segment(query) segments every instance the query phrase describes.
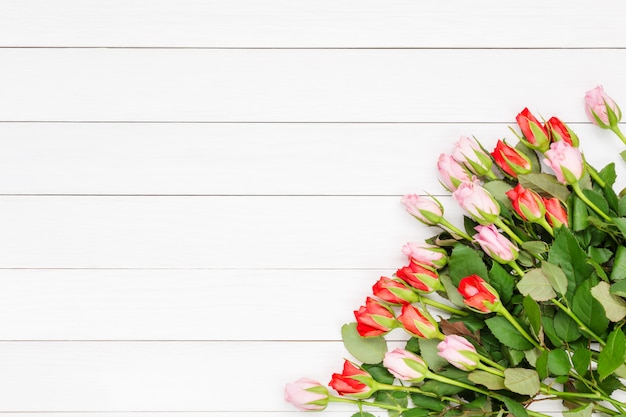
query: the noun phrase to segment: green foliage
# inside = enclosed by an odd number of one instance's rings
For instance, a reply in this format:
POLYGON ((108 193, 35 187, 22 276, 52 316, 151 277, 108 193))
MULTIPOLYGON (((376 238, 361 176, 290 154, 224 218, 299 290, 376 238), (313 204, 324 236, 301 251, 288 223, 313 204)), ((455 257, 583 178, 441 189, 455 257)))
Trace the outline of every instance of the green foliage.
POLYGON ((576 322, 571 318, 563 311, 559 310, 556 314, 553 322, 554 326, 554 330, 559 339, 565 342, 572 342, 578 339, 582 335, 576 322))
POLYGON ((513 295, 515 287, 515 282, 512 276, 499 264, 494 262, 489 272, 490 283, 496 290, 500 296, 501 301, 505 304, 509 303, 513 295))
POLYGON ((448 365, 448 362, 440 356, 439 357, 437 346, 440 340, 434 339, 423 339, 419 338, 418 343, 420 348, 421 356, 428 365, 429 368, 435 372, 439 371, 443 368, 448 365))
POLYGON ((518 282, 517 287, 520 293, 531 298, 536 301, 547 301, 557 296, 550 281, 540 267, 527 271, 523 278, 518 282))
POLYGON ((572 310, 575 315, 588 327, 597 335, 601 335, 605 333, 609 325, 609 321, 605 314, 604 309, 600 303, 591 295, 591 286, 595 284, 591 279, 588 279, 580 284, 573 297, 572 310))
POLYGON ((491 390, 501 390, 506 388, 504 384, 504 378, 485 371, 479 370, 475 370, 468 374, 469 380, 473 382, 484 386, 491 390))
POLYGON ((626 360, 626 337, 620 328, 619 328, 612 331, 607 338, 607 343, 601 351, 598 357, 598 362, 597 369, 600 380, 604 380, 608 376, 614 372, 618 367, 624 364, 624 360, 626 360))
POLYGON ((526 409, 518 402, 514 399, 509 397, 502 397, 502 400, 507 409, 513 416, 518 417, 528 417, 528 413, 526 409))
POLYGON ((475 274, 488 281, 489 279, 489 275, 486 267, 478 251, 464 245, 456 245, 449 260, 449 275, 454 285, 458 287, 460 280, 470 275, 475 274))
POLYGON ((533 346, 527 339, 523 337, 515 327, 505 318, 501 316, 496 316, 485 320, 485 321, 492 333, 497 339, 501 343, 506 346, 519 350, 524 350, 531 349, 533 346))
POLYGON ((548 368, 550 373, 557 376, 562 375, 567 375, 571 368, 571 366, 568 353, 562 349, 556 349, 549 352, 548 357, 548 368))
POLYGON ((367 338, 361 337, 356 329, 356 323, 353 322, 342 326, 341 332, 344 345, 350 354, 363 363, 372 364, 380 363, 383 359, 384 355, 387 351, 387 345, 386 340, 382 337, 369 337, 367 338))
MULTIPOLYGON (((406 409, 408 406, 409 400, 408 402, 409 395, 407 392, 397 391, 378 391, 375 395, 375 401, 382 404, 385 404, 406 409)), ((399 416, 403 412, 394 410, 389 410, 388 413, 389 417, 395 417, 399 416)))
POLYGON ((371 376, 378 382, 386 384, 393 384, 395 377, 381 364, 370 364, 364 363, 362 366, 363 369, 370 373, 371 376))
POLYGON ((593 268, 586 261, 587 257, 586 253, 582 250, 572 232, 565 228, 560 228, 557 233, 548 258, 548 262, 560 267, 564 273, 568 281, 568 289, 566 295, 569 301, 573 298, 574 292, 593 272, 593 268))
POLYGON ((589 368, 591 364, 592 353, 589 349, 582 347, 577 348, 572 356, 572 361, 575 371, 580 375, 585 375, 589 368))
POLYGON ((524 368, 509 368, 504 370, 504 381, 505 387, 511 391, 519 394, 532 396, 539 392, 540 388, 540 382, 538 374, 535 370, 524 368))
POLYGON ((415 406, 421 408, 438 412, 444 411, 445 406, 439 399, 416 393, 412 393, 410 396, 412 401, 415 406))
POLYGON ((557 198, 563 202, 566 202, 570 194, 570 192, 568 188, 556 180, 554 176, 542 173, 531 173, 529 174, 519 175, 518 178, 519 183, 525 188, 530 189, 540 194, 546 195, 546 194, 557 198))

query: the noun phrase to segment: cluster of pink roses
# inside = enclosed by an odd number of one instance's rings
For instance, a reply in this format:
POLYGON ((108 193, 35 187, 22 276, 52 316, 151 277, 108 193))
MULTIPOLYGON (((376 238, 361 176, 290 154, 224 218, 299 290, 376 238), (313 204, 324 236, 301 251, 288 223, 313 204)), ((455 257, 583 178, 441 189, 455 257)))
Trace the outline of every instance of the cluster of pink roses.
MULTIPOLYGON (((496 262, 510 267, 512 274, 524 275, 516 261, 523 242, 501 217, 501 204, 485 187, 483 181, 499 179, 514 181, 520 176, 540 171, 536 161, 521 149, 499 140, 494 150, 489 154, 476 139, 462 136, 451 154, 440 155, 437 165, 441 182, 461 208, 476 222, 475 233, 471 236, 445 219, 443 205, 434 197, 423 197, 413 194, 404 195, 401 201, 407 212, 426 225, 441 227, 457 240, 464 240, 483 251, 496 262)), ((462 317, 468 313, 424 296, 435 291, 445 293, 446 289, 440 278, 440 271, 448 265, 449 255, 446 249, 427 243, 407 242, 401 250, 408 259, 408 265, 399 268, 392 277, 383 276, 372 286, 372 294, 354 313, 358 334, 364 338, 382 336, 399 327, 413 337, 437 340, 437 354, 451 365, 464 371, 479 369, 494 372, 486 366, 492 364, 489 359, 479 354, 472 341, 458 334, 444 334, 433 316, 428 311, 426 304, 462 317)), ((526 107, 515 117, 521 133, 518 138, 524 146, 544 156, 543 162, 553 171, 557 181, 572 188, 592 209, 597 210, 581 192, 578 183, 589 169, 578 147, 578 136, 556 116, 542 123, 526 107)), ((329 384, 341 397, 335 397, 317 381, 303 378, 285 387, 285 399, 301 410, 324 410, 329 401, 343 401, 343 395, 358 399, 368 398, 378 390, 393 390, 399 387, 379 382, 367 371, 346 359, 342 372, 333 374, 329 384)), ((518 183, 505 193, 515 214, 521 221, 537 225, 548 235, 554 236, 555 229, 568 227, 568 211, 559 199, 543 197, 538 193, 518 183)), ((469 310, 480 313, 495 313, 503 316, 522 333, 518 323, 503 306, 497 291, 477 274, 461 278, 456 289, 469 310)), ((431 372, 423 358, 405 349, 397 348, 385 354, 382 364, 396 379, 417 384, 427 378, 441 380, 445 378, 431 372)), ((621 117, 621 110, 600 86, 585 95, 586 110, 592 122, 603 128, 611 129, 626 143, 617 125, 621 117)), ((445 380, 450 384, 460 384, 445 380)))

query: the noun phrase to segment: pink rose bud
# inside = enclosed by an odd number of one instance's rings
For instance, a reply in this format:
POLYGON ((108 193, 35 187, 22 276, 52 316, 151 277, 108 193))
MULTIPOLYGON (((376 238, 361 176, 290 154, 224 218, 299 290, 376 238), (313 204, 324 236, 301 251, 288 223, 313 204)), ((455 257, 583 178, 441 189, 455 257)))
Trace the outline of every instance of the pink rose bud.
POLYGON ((409 257, 409 260, 416 263, 440 269, 446 265, 448 260, 447 252, 443 249, 436 246, 425 243, 409 242, 402 247, 402 253, 409 257))
POLYGON ((299 411, 320 411, 326 409, 328 402, 328 390, 318 382, 314 380, 306 378, 301 378, 292 383, 286 384, 284 392, 284 397, 286 401, 294 405, 299 411))
POLYGON ((524 137, 519 139, 529 148, 537 150, 543 153, 548 149, 550 143, 549 134, 545 126, 535 118, 535 117, 526 107, 517 115, 516 120, 524 137))
POLYGON ((612 127, 616 127, 622 116, 620 108, 604 91, 603 86, 598 86, 587 92, 585 96, 585 109, 590 119, 594 124, 607 129, 612 127))
POLYGON ((517 259, 520 250, 509 240, 506 237, 499 233, 495 225, 486 226, 480 225, 475 228, 478 233, 473 236, 473 239, 478 242, 484 252, 492 258, 500 263, 507 263, 517 259))
POLYGON ((397 348, 392 351, 385 354, 383 361, 383 366, 393 375, 400 380, 417 383, 423 381, 429 369, 423 359, 409 351, 399 348, 397 348))
POLYGON ((416 194, 407 194, 402 197, 401 202, 407 212, 426 225, 437 225, 441 221, 443 214, 443 206, 436 199, 432 198, 421 197, 416 194))
POLYGON ((433 268, 419 264, 411 261, 408 266, 404 266, 396 271, 396 276, 401 279, 413 288, 420 292, 429 293, 442 288, 438 273, 433 268))
POLYGON ((442 184, 446 189, 452 192, 462 183, 471 180, 471 179, 466 169, 454 159, 451 155, 445 154, 441 154, 438 160, 437 166, 442 184))
POLYGON ((410 304, 404 304, 401 313, 397 320, 401 323, 405 330, 414 336, 427 339, 442 338, 443 336, 439 331, 438 326, 436 321, 426 310, 422 310, 410 304))
POLYGON ((462 183, 452 195, 461 207, 475 220, 479 223, 486 225, 494 223, 498 217, 500 212, 500 208, 497 202, 489 192, 481 186, 479 180, 462 183))
POLYGON ((520 174, 527 174, 533 171, 530 159, 525 155, 516 149, 503 142, 502 140, 498 140, 496 147, 491 155, 492 155, 496 163, 501 170, 515 178, 520 174))
POLYGON ((482 148, 475 138, 470 138, 462 135, 459 140, 456 142, 452 157, 459 163, 472 172, 480 176, 486 175, 487 173, 491 171, 492 161, 489 155, 482 148))
POLYGON ((479 362, 479 356, 474 346, 465 338, 457 335, 449 335, 437 345, 439 355, 455 367, 464 371, 471 371, 475 369, 479 362))
POLYGON ((345 360, 342 374, 334 373, 328 385, 331 387, 341 395, 349 395, 358 398, 367 398, 374 392, 377 390, 377 383, 369 373, 357 367, 349 361, 345 360))
POLYGON ((524 220, 531 222, 543 221, 546 210, 542 198, 535 192, 529 189, 526 189, 519 184, 517 186, 505 193, 510 199, 516 213, 524 220))
POLYGON ((480 277, 474 274, 461 279, 458 288, 459 293, 463 296, 465 304, 476 311, 483 313, 493 312, 499 310, 502 306, 497 291, 480 277))
POLYGON ((552 143, 549 150, 545 152, 545 157, 544 162, 554 171, 558 181, 565 184, 575 184, 583 177, 585 170, 582 155, 578 148, 572 146, 562 141, 552 143))
POLYGON ((367 296, 366 304, 354 312, 357 324, 357 332, 363 337, 372 337, 382 335, 393 329, 397 324, 392 310, 374 299, 367 296))
POLYGON ((568 217, 566 209, 562 205, 560 201, 556 198, 552 198, 548 199, 543 199, 546 210, 546 219, 552 228, 557 228, 563 226, 567 227, 568 223, 568 217))
POLYGON ((420 299, 419 298, 412 289, 411 289, 405 284, 397 280, 382 276, 374 285, 372 288, 374 296, 379 298, 388 303, 399 305, 416 302, 420 299))
POLYGON ((560 141, 562 140, 566 142, 571 146, 578 147, 579 143, 579 140, 576 134, 564 123, 559 119, 555 117, 551 117, 546 123, 546 127, 548 128, 550 134, 550 138, 552 142, 560 141))

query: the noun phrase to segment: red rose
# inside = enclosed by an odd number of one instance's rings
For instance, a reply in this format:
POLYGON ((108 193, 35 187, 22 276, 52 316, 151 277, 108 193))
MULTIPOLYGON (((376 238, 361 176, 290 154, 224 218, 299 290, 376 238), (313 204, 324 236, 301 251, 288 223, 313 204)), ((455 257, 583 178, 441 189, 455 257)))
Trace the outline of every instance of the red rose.
POLYGON ((405 304, 402 308, 401 316, 398 316, 398 320, 402 325, 406 331, 415 336, 428 339, 435 338, 439 338, 443 337, 439 331, 437 323, 433 317, 425 311, 423 312, 416 307, 410 304, 405 304))
POLYGON ((516 120, 524 136, 524 143, 530 148, 538 150, 543 153, 548 149, 550 143, 549 138, 549 134, 545 126, 534 117, 527 107, 525 108, 517 115, 516 120))
POLYGON ((437 272, 433 270, 414 262, 410 262, 408 266, 404 266, 396 271, 396 276, 404 281, 409 285, 419 291, 429 293, 440 288, 439 276, 437 272))
POLYGON ((329 386, 331 387, 341 395, 349 395, 365 397, 369 396, 372 390, 372 388, 365 383, 353 378, 355 377, 366 380, 373 380, 370 374, 367 372, 354 366, 350 361, 346 360, 344 363, 343 371, 341 374, 333 373, 329 386))
POLYGON ((374 296, 379 298, 391 304, 396 304, 398 305, 410 303, 418 301, 418 298, 414 292, 405 284, 397 280, 382 276, 372 288, 374 296))
POLYGON ((499 297, 495 289, 485 282, 482 278, 477 275, 470 275, 460 280, 458 291, 463 296, 465 304, 481 312, 486 313, 495 311, 500 302, 499 297))
POLYGON ((562 140, 572 146, 577 147, 579 143, 577 135, 564 123, 560 119, 553 117, 546 122, 546 126, 549 130, 550 136, 551 141, 554 142, 562 140))
POLYGON ((514 188, 505 193, 509 198, 517 214, 524 220, 532 222, 543 221, 546 210, 542 198, 537 193, 529 189, 526 189, 519 184, 514 188))
POLYGON ((568 222, 568 217, 566 209, 562 206, 560 201, 556 198, 552 198, 548 199, 543 199, 546 210, 546 219, 551 226, 556 228, 565 225, 567 228, 568 222))
POLYGON ((396 324, 395 318, 391 310, 374 299, 369 297, 367 297, 365 306, 361 306, 354 314, 357 322, 357 332, 363 337, 370 337, 382 335, 390 331, 396 324))
POLYGON ((527 174, 531 172, 531 161, 527 156, 500 140, 498 140, 496 147, 491 154, 493 157, 497 165, 506 173, 516 178, 520 174, 527 174))

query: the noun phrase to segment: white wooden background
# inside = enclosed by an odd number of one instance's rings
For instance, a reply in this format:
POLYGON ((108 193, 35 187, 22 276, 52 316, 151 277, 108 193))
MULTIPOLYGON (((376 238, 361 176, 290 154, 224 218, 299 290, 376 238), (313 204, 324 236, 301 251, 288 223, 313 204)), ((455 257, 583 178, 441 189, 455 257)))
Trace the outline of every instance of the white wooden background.
MULTIPOLYGON (((327 382, 345 355, 338 333, 380 275, 392 272, 405 261, 398 250, 406 240, 419 240, 433 234, 401 211, 399 196, 408 192, 442 193, 435 176, 435 160, 462 134, 474 135, 491 147, 525 105, 547 118, 556 113, 578 131, 589 160, 600 167, 622 149, 617 139, 590 126, 581 103, 585 91, 599 84, 626 107, 626 4, 622 1, 467 1, 423 2, 397 0, 0 0, 0 415, 128 417, 209 416, 256 417, 301 415, 282 400, 283 384, 304 375, 327 382)), ((351 408, 333 407, 332 416, 350 416, 351 408)))

